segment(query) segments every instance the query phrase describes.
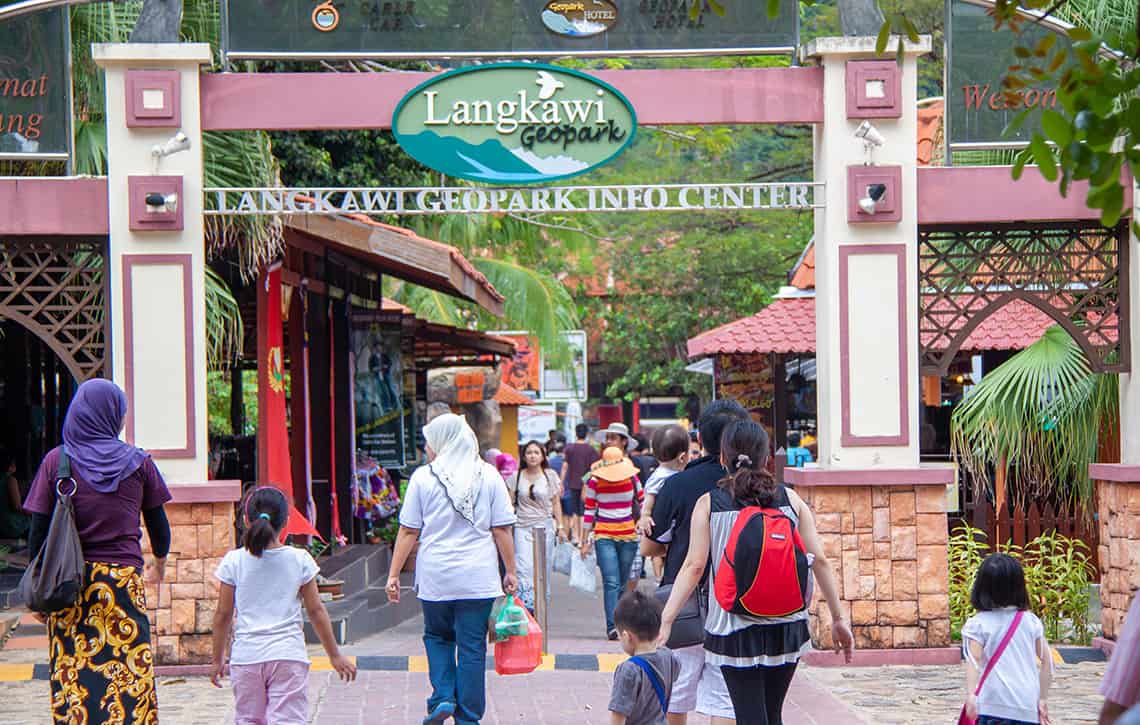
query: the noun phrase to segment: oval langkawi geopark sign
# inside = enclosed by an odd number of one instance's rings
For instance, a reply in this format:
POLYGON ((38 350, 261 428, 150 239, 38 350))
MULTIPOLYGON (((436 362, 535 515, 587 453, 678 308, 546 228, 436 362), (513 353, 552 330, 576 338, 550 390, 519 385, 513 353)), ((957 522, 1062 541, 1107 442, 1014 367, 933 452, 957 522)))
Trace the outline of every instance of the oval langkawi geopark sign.
POLYGON ((542 64, 511 62, 470 67, 444 73, 414 88, 397 104, 392 121, 393 132, 400 146, 418 161, 449 176, 497 184, 519 184, 545 182, 578 175, 611 161, 632 143, 636 128, 636 114, 630 102, 611 85, 581 72, 542 64))
POLYGON ((540 17, 546 28, 556 34, 568 37, 590 37, 605 32, 614 26, 618 20, 618 8, 612 0, 550 0, 544 7, 540 17))

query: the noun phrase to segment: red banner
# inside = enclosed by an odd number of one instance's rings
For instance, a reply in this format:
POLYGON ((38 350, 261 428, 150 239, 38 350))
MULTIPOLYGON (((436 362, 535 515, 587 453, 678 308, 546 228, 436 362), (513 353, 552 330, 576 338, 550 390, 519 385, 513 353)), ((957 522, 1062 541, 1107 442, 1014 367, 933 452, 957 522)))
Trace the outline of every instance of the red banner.
MULTIPOLYGON (((293 491, 284 379, 281 277, 280 266, 264 273, 259 287, 258 367, 259 415, 259 480, 262 485, 271 485, 283 491, 289 501, 293 501, 293 491)), ((320 536, 314 527, 295 507, 291 506, 289 519, 282 535, 294 534, 320 536)))

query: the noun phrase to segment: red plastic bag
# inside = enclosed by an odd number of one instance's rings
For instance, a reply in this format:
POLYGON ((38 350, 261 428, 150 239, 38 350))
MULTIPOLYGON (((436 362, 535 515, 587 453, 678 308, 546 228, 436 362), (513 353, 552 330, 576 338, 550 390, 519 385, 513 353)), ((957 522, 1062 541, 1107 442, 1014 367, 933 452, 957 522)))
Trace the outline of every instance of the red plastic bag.
POLYGON ((542 632, 536 620, 526 609, 528 624, 528 633, 524 636, 512 636, 503 641, 494 643, 494 663, 496 672, 501 675, 525 674, 534 671, 542 662, 542 632))

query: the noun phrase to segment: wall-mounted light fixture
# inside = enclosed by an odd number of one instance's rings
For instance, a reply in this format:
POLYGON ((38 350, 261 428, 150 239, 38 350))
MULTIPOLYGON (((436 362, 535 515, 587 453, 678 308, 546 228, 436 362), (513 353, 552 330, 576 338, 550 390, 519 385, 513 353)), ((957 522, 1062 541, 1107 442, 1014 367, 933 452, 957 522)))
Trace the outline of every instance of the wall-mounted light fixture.
POLYGON ((162 144, 157 144, 152 147, 151 152, 153 163, 153 174, 158 174, 160 159, 191 149, 191 142, 188 136, 184 132, 180 131, 162 144))
POLYGON ((884 146, 885 140, 879 131, 868 121, 862 121, 854 133, 855 138, 862 142, 866 156, 865 163, 869 165, 873 163, 872 153, 874 149, 884 146))
POLYGON ((887 190, 886 184, 882 183, 869 184, 866 188, 866 195, 858 201, 859 208, 863 213, 870 214, 874 214, 878 204, 883 198, 887 190))

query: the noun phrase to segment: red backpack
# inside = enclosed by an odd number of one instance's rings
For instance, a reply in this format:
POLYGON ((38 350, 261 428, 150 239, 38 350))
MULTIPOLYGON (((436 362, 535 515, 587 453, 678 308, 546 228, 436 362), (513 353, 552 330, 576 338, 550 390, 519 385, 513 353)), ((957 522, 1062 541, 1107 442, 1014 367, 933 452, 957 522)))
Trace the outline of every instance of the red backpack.
POLYGON ((758 617, 782 617, 801 611, 807 607, 808 563, 803 543, 793 520, 779 509, 748 506, 740 510, 724 550, 720 565, 714 578, 714 590, 717 601, 725 611, 738 615, 758 617))

